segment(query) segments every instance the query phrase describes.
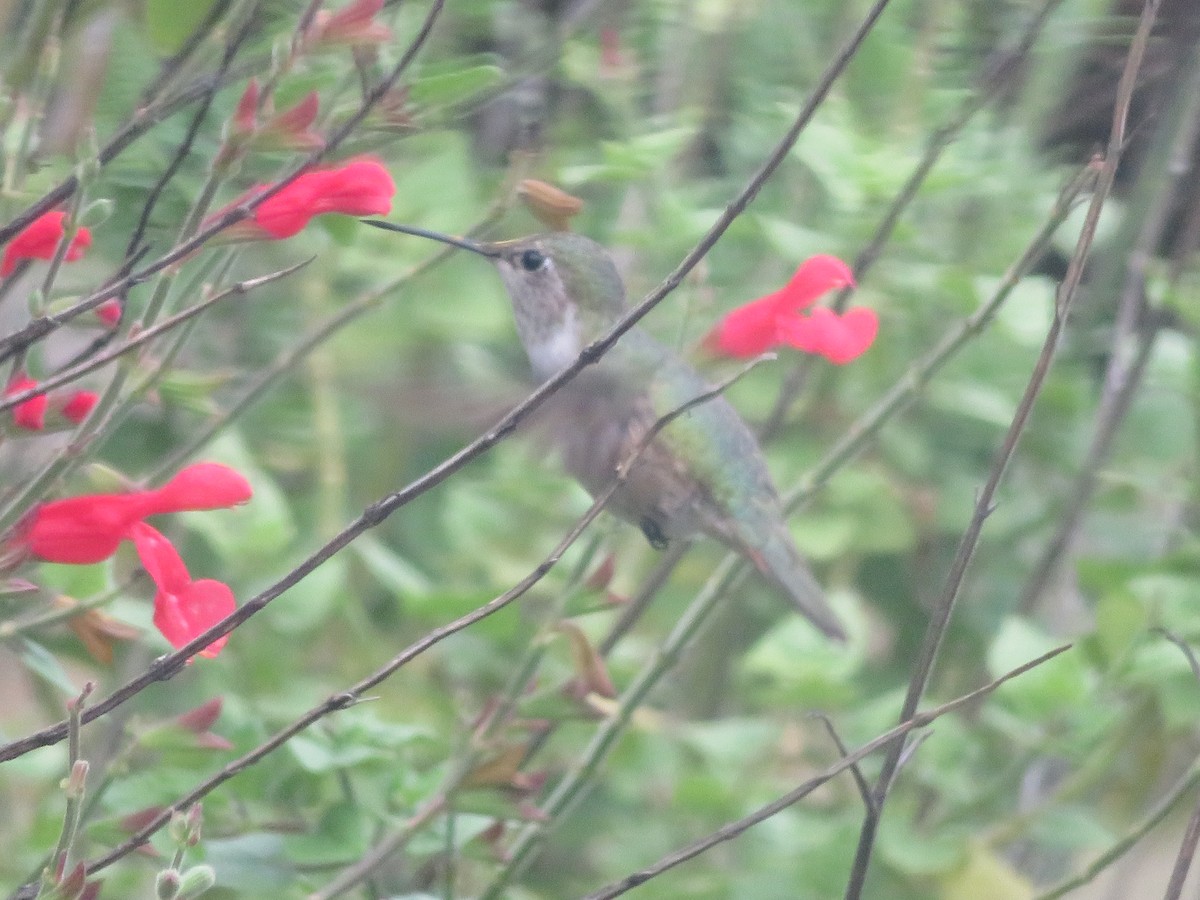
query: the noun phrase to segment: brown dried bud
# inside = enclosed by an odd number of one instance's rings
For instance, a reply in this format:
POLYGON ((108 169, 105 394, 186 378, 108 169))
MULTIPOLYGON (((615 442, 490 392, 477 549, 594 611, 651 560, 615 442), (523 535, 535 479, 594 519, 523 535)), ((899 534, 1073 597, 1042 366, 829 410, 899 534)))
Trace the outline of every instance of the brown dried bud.
POLYGON ((553 230, 570 231, 569 220, 580 212, 583 206, 582 200, 549 183, 534 179, 525 179, 518 184, 517 193, 529 210, 544 224, 553 230))

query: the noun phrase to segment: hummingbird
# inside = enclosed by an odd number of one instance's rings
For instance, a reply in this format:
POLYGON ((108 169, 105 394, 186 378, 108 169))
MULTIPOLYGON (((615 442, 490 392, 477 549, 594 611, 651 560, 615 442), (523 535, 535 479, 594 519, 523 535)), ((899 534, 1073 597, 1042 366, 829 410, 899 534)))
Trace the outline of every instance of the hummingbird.
MULTIPOLYGON (((637 326, 630 329, 594 364, 582 370, 549 400, 556 427, 552 430, 566 470, 594 496, 607 489, 631 455, 642 448, 606 507, 639 527, 655 550, 703 532, 742 555, 825 635, 843 641, 845 633, 800 554, 785 522, 782 504, 755 436, 733 406, 720 394, 695 405, 668 423, 645 447, 641 446, 660 419, 711 391, 711 385, 677 353, 637 326)), ((380 220, 362 220, 368 225, 448 243, 492 260, 509 295, 519 336, 535 377, 543 382, 574 362, 583 348, 608 331, 628 310, 625 287, 614 262, 602 245, 578 233, 562 231, 497 242, 479 241, 380 220)))

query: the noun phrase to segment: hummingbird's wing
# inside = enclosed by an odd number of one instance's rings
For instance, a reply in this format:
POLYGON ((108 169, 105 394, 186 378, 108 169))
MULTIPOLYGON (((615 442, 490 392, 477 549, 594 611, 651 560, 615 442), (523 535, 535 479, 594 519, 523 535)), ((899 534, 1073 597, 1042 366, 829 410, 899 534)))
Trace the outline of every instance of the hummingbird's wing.
MULTIPOLYGON (((756 438, 734 408, 720 395, 688 409, 667 425, 650 448, 658 468, 671 474, 667 496, 674 498, 674 520, 656 524, 661 535, 702 530, 744 555, 825 634, 844 640, 845 633, 796 547, 785 522, 780 501, 756 438)), ((712 389, 692 366, 642 331, 628 332, 605 359, 635 376, 646 392, 639 414, 643 433, 662 417, 675 412, 712 389)), ((637 466, 629 472, 631 481, 639 474, 637 466)), ((649 537, 652 531, 640 522, 649 537)))

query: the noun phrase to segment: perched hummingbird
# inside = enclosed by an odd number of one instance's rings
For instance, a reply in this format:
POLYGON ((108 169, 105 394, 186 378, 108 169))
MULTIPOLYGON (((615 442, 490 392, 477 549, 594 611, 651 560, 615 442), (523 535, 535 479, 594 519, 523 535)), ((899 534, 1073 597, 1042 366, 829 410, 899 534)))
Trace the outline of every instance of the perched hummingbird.
MULTIPOLYGON (((696 405, 669 423, 644 449, 609 502, 608 509, 638 525, 656 550, 702 531, 746 557, 826 635, 842 639, 844 632, 802 559, 785 524, 781 503, 754 435, 723 396, 696 405)), ((512 301, 517 330, 536 378, 545 381, 573 362, 585 346, 605 333, 627 310, 625 288, 611 257, 600 244, 573 232, 553 232, 510 241, 481 242, 378 220, 363 220, 373 226, 437 240, 488 257, 495 264, 512 301)), ((580 372, 551 398, 555 437, 568 471, 593 495, 603 492, 658 420, 712 389, 692 366, 647 333, 634 326, 596 363, 580 372)))

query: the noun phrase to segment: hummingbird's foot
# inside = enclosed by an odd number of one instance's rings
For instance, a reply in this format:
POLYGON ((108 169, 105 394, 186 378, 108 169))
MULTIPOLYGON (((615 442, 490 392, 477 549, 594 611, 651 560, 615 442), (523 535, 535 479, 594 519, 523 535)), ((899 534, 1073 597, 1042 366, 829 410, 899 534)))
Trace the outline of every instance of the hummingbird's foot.
POLYGON ((656 521, 649 517, 644 517, 639 521, 639 526, 650 544, 655 549, 662 552, 668 548, 669 542, 665 534, 662 529, 656 521))

